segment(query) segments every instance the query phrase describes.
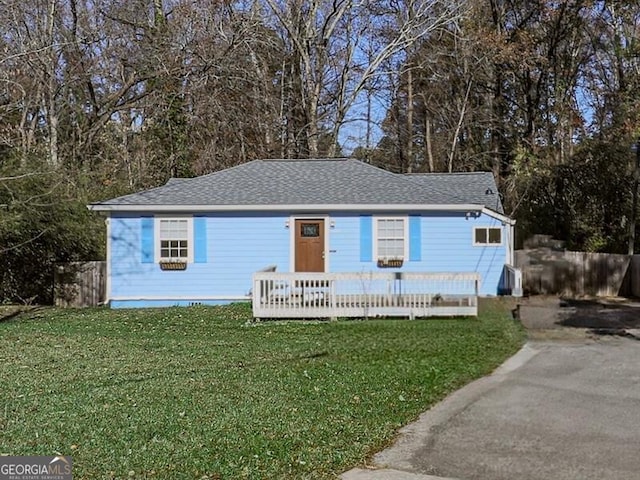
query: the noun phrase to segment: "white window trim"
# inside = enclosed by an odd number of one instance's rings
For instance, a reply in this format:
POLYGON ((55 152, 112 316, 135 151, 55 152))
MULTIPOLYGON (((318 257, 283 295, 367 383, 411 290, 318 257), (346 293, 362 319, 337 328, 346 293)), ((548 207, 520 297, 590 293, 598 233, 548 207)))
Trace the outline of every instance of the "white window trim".
MULTIPOLYGON (((409 221, 408 216, 373 216, 373 247, 372 251, 373 255, 373 260, 376 261, 383 258, 378 255, 378 241, 379 237, 378 228, 378 220, 404 220, 404 255, 401 260, 408 260, 409 254, 409 221)), ((398 257, 385 257, 388 259, 398 257)))
POLYGON ((492 247, 498 247, 503 246, 505 233, 501 226, 473 226, 472 240, 473 246, 492 247), (496 229, 500 230, 500 243, 488 243, 489 236, 488 229, 496 229), (476 242, 476 231, 480 229, 487 230, 487 243, 480 243, 476 242))
POLYGON ((187 263, 194 263, 194 241, 193 216, 163 215, 154 217, 154 255, 155 263, 159 263, 161 261, 169 261, 166 259, 162 259, 160 252, 160 228, 161 220, 187 220, 187 226, 188 236, 187 234, 188 250, 187 263))

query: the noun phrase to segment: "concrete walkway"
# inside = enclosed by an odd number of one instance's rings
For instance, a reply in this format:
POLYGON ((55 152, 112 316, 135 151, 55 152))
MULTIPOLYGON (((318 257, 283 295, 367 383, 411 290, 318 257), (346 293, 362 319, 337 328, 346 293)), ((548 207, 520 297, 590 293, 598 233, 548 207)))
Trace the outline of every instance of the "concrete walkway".
POLYGON ((640 341, 619 337, 604 337, 570 342, 530 342, 493 374, 467 385, 421 416, 419 420, 403 428, 395 445, 374 456, 372 469, 355 469, 341 475, 342 480, 415 480, 440 478, 463 480, 536 480, 543 479, 566 480, 613 479, 620 480, 640 478, 640 341))

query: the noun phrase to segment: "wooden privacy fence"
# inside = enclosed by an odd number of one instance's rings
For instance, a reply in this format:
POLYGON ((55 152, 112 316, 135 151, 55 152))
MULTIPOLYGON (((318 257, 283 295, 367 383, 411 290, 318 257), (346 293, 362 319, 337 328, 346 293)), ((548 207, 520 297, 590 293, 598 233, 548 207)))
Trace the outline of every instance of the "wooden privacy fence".
POLYGON ((532 294, 550 294, 570 296, 624 296, 630 294, 632 270, 630 266, 631 257, 627 255, 599 253, 591 253, 567 251, 556 251, 545 248, 541 249, 521 250, 515 252, 516 265, 522 272, 522 282, 525 293, 532 294))
POLYGON ((624 292, 627 297, 628 296, 640 298, 640 255, 632 255, 627 274, 628 281, 625 282, 626 291, 624 292))
POLYGON ((74 307, 97 306, 105 302, 106 282, 106 262, 102 261, 95 261, 91 262, 75 262, 57 265, 54 275, 54 301, 56 306, 67 307, 74 307))
POLYGON ((290 273, 258 272, 253 275, 252 305, 254 318, 318 318, 396 316, 412 318, 434 316, 477 316, 477 301, 480 277, 478 273, 402 273, 398 272, 344 273, 290 273))

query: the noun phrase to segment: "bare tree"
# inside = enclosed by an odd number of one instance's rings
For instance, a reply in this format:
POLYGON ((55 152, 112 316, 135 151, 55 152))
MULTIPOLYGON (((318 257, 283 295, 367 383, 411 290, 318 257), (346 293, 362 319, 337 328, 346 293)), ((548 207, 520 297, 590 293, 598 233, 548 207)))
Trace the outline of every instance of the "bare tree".
POLYGON ((309 156, 319 155, 321 132, 327 132, 330 140, 326 153, 329 157, 336 153, 337 141, 352 108, 372 80, 386 73, 384 69, 399 62, 409 46, 449 23, 460 15, 461 2, 448 2, 436 0, 411 0, 386 2, 361 0, 340 0, 333 2, 314 0, 264 0, 271 15, 271 22, 279 31, 288 50, 290 66, 288 71, 295 99, 292 103, 301 107, 303 121, 299 122, 297 135, 304 135, 309 156))

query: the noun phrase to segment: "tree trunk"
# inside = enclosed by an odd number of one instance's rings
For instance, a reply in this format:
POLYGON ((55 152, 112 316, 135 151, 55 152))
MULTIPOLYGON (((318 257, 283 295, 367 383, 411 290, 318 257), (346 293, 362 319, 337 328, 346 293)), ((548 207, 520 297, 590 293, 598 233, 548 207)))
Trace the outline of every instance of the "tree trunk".
POLYGON ((54 168, 59 168, 58 133, 58 128, 59 124, 56 98, 57 100, 56 64, 57 56, 56 49, 54 45, 54 29, 56 10, 56 0, 50 0, 48 7, 47 34, 48 49, 47 70, 48 79, 47 80, 47 111, 49 135, 49 165, 54 168))
POLYGON ((428 160, 428 168, 430 173, 435 172, 435 168, 432 148, 431 127, 431 121, 427 110, 424 117, 424 134, 425 138, 424 142, 425 156, 428 160))
POLYGON ((459 117, 455 131, 452 139, 451 148, 449 156, 448 168, 448 172, 451 173, 453 172, 453 163, 460 133, 464 120, 466 114, 466 110, 469 96, 471 88, 471 81, 469 81, 467 87, 464 98, 460 107, 460 112, 459 117))
POLYGON ((407 71, 407 119, 406 123, 407 127, 406 152, 407 162, 407 173, 412 173, 414 160, 413 157, 413 123, 414 111, 413 88, 413 75, 411 65, 407 71))

